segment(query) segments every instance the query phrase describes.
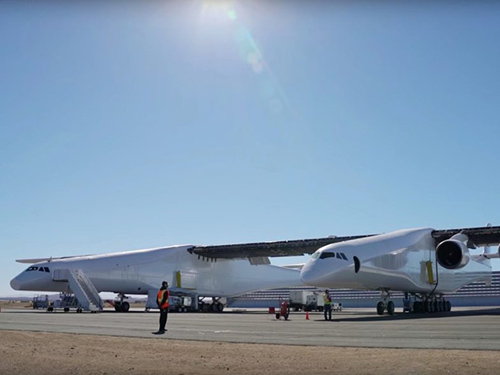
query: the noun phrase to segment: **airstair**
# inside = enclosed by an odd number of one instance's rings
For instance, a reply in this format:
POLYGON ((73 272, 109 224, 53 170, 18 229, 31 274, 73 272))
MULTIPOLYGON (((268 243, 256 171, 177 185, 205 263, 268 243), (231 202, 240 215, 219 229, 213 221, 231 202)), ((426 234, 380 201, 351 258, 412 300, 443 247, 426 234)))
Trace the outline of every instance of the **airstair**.
POLYGON ((99 311, 103 311, 103 302, 98 292, 86 274, 80 269, 60 269, 54 271, 53 280, 56 281, 68 281, 71 290, 77 299, 82 309, 93 312, 99 311))

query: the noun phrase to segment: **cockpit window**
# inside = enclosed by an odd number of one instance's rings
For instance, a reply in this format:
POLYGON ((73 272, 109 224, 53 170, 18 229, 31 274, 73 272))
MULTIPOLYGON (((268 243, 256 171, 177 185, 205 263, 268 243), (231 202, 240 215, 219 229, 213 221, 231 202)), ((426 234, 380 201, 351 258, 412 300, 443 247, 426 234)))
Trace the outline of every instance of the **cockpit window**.
POLYGON ((312 255, 312 259, 317 259, 319 256, 321 254, 317 251, 312 255))
POLYGON ((333 256, 333 258, 337 255, 333 252, 323 252, 322 254, 321 252, 320 259, 332 258, 333 256))
POLYGON ((50 271, 48 267, 44 267, 30 266, 26 271, 26 272, 33 271, 45 272, 50 273, 50 271))

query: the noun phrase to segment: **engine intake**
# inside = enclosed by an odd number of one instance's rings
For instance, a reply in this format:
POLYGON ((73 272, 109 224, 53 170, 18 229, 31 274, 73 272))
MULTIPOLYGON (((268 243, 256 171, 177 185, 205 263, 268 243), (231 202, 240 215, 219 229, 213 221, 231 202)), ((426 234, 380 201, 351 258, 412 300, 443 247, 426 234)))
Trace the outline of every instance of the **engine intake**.
POLYGON ((437 246, 436 251, 436 257, 438 264, 447 269, 458 269, 462 268, 468 264, 470 258, 470 254, 466 243, 468 239, 465 235, 461 234, 457 234, 451 238, 442 242, 437 246))

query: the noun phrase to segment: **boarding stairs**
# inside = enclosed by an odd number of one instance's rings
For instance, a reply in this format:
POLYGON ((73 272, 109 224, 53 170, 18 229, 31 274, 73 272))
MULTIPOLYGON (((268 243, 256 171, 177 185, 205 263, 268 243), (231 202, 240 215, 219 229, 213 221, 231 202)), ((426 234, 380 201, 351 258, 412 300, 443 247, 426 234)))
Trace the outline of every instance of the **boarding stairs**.
POLYGON ((98 292, 87 275, 80 269, 60 269, 54 271, 53 280, 56 281, 68 281, 71 290, 77 299, 82 309, 93 312, 102 311, 104 303, 100 297, 98 292))

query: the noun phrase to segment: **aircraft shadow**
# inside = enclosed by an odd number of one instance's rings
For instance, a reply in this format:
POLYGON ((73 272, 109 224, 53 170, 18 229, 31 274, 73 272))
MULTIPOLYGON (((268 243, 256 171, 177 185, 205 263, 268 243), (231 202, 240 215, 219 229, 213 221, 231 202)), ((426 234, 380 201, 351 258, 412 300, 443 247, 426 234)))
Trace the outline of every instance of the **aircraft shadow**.
POLYGON ((482 308, 472 310, 456 311, 432 313, 396 313, 391 316, 386 314, 381 316, 374 312, 363 313, 363 316, 344 316, 332 314, 332 321, 326 321, 323 319, 313 319, 316 321, 324 321, 325 323, 346 322, 362 322, 385 321, 405 320, 426 319, 461 317, 471 316, 492 315, 500 315, 500 308, 482 308))

